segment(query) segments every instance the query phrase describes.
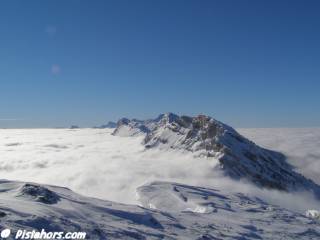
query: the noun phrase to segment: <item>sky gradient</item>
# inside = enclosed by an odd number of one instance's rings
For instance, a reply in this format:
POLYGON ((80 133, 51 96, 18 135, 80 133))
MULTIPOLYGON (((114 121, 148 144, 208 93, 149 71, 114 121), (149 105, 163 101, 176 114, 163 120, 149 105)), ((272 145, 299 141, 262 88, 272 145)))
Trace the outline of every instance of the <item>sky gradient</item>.
POLYGON ((202 113, 210 115, 235 127, 309 127, 320 126, 320 2, 311 0, 305 1, 288 0, 260 1, 251 0, 201 1, 170 0, 152 1, 137 0, 91 1, 72 0, 64 1, 13 1, 0 2, 0 127, 8 128, 23 127, 67 127, 73 124, 84 126, 94 126, 123 117, 147 118, 154 117, 163 112, 171 112, 190 115, 202 113))

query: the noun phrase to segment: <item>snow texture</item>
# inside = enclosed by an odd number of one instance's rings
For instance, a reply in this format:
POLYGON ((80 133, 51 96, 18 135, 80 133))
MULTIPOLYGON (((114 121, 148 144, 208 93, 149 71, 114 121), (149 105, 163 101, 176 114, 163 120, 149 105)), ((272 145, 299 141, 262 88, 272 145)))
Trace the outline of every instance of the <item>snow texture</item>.
MULTIPOLYGON (((0 208, 1 228, 9 228, 14 234, 19 229, 31 230, 62 231, 83 231, 87 233, 87 239, 217 239, 318 239, 320 235, 320 226, 319 221, 296 212, 287 210, 278 206, 271 205, 258 198, 253 198, 241 193, 232 193, 210 188, 206 188, 166 182, 154 182, 137 188, 137 194, 143 207, 122 204, 85 197, 77 194, 66 188, 29 183, 1 180, 0 185, 0 208)), ((10 235, 12 240, 14 235, 10 235)))

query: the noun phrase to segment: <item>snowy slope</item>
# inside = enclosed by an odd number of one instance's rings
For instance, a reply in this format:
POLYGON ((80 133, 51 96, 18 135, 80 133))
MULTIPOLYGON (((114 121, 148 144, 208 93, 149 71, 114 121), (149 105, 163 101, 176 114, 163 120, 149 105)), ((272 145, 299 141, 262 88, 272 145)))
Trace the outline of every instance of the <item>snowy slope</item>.
POLYGON ((167 224, 171 224, 172 220, 162 214, 146 210, 136 206, 124 205, 92 198, 88 198, 74 193, 68 189, 59 187, 40 185, 31 183, 15 182, 2 180, 0 184, 0 195, 1 227, 10 229, 14 234, 18 229, 31 230, 61 231, 68 232, 79 231, 87 233, 87 239, 136 239, 141 236, 147 237, 151 236, 160 239, 164 233, 163 226, 157 221, 162 221, 164 226, 167 224))
POLYGON ((320 225, 318 221, 300 214, 267 203, 257 198, 251 198, 243 194, 226 192, 215 189, 205 188, 166 182, 155 182, 138 188, 137 194, 144 208, 132 205, 127 205, 85 197, 77 194, 66 188, 52 186, 2 180, 0 184, 0 206, 1 228, 10 228, 14 234, 18 229, 32 230, 61 231, 79 231, 87 233, 87 239, 215 239, 316 239, 320 237, 320 225))
POLYGON ((204 156, 217 159, 220 163, 220 167, 226 175, 230 176, 235 179, 246 179, 260 186, 275 189, 289 191, 307 190, 312 192, 318 197, 320 197, 320 187, 316 184, 293 170, 291 166, 287 163, 284 156, 280 153, 265 149, 256 145, 256 144, 242 136, 232 128, 210 117, 202 115, 196 117, 180 116, 171 113, 163 114, 153 120, 148 120, 144 121, 123 119, 118 122, 118 126, 115 130, 113 134, 119 136, 130 136, 145 135, 143 142, 146 148, 157 148, 165 150, 172 149, 182 149, 196 153, 200 156, 204 156))

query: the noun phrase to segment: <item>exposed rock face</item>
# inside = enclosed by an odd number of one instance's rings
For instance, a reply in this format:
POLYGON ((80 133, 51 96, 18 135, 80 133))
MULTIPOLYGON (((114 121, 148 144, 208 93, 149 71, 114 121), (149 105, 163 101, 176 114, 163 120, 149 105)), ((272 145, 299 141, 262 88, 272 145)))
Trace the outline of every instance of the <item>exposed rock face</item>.
POLYGON ((134 136, 143 134, 147 134, 152 130, 150 130, 152 122, 153 121, 142 121, 135 119, 130 120, 126 118, 123 118, 119 120, 117 124, 117 128, 114 130, 113 135, 122 136, 134 136))
POLYGON ((47 204, 56 204, 60 199, 60 198, 57 194, 46 188, 42 186, 35 184, 26 183, 21 188, 19 196, 22 197, 27 197, 32 199, 35 201, 47 204))
POLYGON ((204 156, 217 158, 220 163, 219 167, 223 170, 225 174, 235 179, 243 178, 249 180, 255 184, 264 187, 287 191, 294 190, 310 190, 320 197, 320 187, 311 181, 299 174, 293 171, 292 167, 285 162, 285 156, 280 153, 265 149, 257 145, 239 134, 232 128, 208 116, 202 115, 194 117, 180 116, 170 113, 166 114, 162 114, 154 120, 145 120, 147 121, 123 119, 119 120, 117 127, 113 133, 114 135, 123 136, 128 136, 145 135, 143 142, 146 148, 152 148, 157 147, 163 149, 181 149, 191 151, 200 156, 204 156))

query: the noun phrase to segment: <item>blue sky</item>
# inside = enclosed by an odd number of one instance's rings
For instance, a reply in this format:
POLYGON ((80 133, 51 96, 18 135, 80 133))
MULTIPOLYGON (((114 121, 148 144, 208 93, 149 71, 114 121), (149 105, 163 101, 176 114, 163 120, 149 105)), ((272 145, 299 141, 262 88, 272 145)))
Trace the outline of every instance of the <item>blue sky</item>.
POLYGON ((320 1, 285 0, 269 1, 242 0, 210 1, 163 0, 159 1, 124 0, 104 1, 71 1, 0 1, 0 127, 45 127, 68 126, 75 124, 82 126, 98 125, 124 116, 142 118, 148 118, 169 111, 181 114, 192 114, 205 113, 236 127, 305 127, 320 126, 320 1))

